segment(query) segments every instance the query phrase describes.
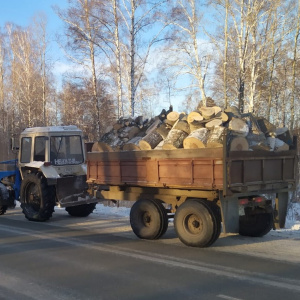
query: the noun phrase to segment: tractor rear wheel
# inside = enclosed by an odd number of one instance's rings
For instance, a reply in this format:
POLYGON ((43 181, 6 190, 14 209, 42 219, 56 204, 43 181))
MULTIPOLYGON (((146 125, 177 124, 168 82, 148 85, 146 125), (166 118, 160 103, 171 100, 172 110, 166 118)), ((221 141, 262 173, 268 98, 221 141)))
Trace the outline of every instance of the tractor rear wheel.
POLYGON ((27 219, 31 221, 43 222, 49 220, 52 216, 53 211, 54 213, 55 199, 55 187, 47 185, 46 179, 41 176, 33 174, 28 174, 23 180, 21 186, 20 193, 20 197, 21 207, 24 214, 27 219))

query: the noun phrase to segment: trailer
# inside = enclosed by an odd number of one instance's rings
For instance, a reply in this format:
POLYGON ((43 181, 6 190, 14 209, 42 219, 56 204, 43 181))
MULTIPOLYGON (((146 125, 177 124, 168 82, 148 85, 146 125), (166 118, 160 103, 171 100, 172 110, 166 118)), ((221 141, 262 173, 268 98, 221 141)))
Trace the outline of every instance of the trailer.
POLYGON ((126 200, 135 201, 130 211, 130 222, 133 232, 141 239, 158 239, 167 231, 169 218, 174 218, 174 226, 179 239, 188 246, 201 247, 207 247, 213 244, 218 238, 221 232, 221 226, 224 233, 237 233, 247 236, 262 236, 266 234, 272 229, 284 227, 289 195, 296 187, 298 170, 297 143, 294 137, 294 142, 289 151, 276 152, 266 151, 229 151, 227 145, 228 135, 225 135, 223 147, 217 148, 136 151, 102 152, 87 152, 87 182, 89 186, 89 193, 100 201, 105 200, 126 200))

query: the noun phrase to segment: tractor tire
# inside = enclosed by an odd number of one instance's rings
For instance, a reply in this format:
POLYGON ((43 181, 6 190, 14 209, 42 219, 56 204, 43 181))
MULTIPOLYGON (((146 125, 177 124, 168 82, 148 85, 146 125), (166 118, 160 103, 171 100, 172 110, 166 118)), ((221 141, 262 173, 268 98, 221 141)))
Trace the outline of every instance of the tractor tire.
POLYGON ((267 234, 273 227, 273 213, 269 213, 263 212, 262 213, 252 214, 247 214, 243 216, 240 216, 239 221, 239 234, 243 236, 257 237, 261 237, 267 234))
POLYGON ((6 212, 8 207, 5 205, 1 206, 0 207, 0 215, 6 214, 4 213, 6 212))
POLYGON ((215 216, 212 210, 209 206, 197 200, 189 200, 180 205, 175 214, 174 222, 175 230, 179 238, 185 245, 195 247, 208 247, 215 241, 219 231, 217 218, 215 216))
POLYGON ((8 205, 4 205, 3 203, 6 203, 9 201, 9 193, 6 187, 1 182, 0 185, 0 203, 2 203, 0 206, 0 215, 6 214, 5 213, 8 207, 8 205))
POLYGON ((91 204, 86 204, 74 206, 68 207, 67 206, 66 210, 69 214, 70 216, 75 217, 86 217, 90 215, 94 210, 96 206, 96 203, 89 203, 91 204))
POLYGON ((151 240, 158 239, 166 232, 168 225, 168 219, 167 212, 159 200, 151 200, 141 199, 136 201, 132 207, 130 213, 130 223, 133 231, 139 238, 143 239, 147 239, 151 240))
POLYGON ((55 201, 55 188, 52 186, 48 186, 45 179, 41 176, 33 174, 29 174, 23 179, 20 190, 20 199, 22 211, 27 219, 31 221, 43 222, 48 220, 51 218, 54 211, 55 201))

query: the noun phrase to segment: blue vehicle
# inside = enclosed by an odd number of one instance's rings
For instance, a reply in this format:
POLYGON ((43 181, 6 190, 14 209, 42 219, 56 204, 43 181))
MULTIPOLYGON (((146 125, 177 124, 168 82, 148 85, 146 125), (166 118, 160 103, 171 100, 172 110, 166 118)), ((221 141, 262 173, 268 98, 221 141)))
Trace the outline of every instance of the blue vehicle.
POLYGON ((18 159, 0 162, 0 165, 6 165, 6 171, 0 171, 0 215, 4 214, 8 208, 15 206, 15 200, 20 201, 22 211, 27 219, 31 221, 45 221, 52 217, 55 206, 63 207, 71 216, 86 217, 94 210, 97 200, 90 197, 87 192, 86 173, 86 162, 82 132, 75 126, 51 126, 49 127, 42 127, 28 128, 23 131, 20 136, 20 146, 18 159))
POLYGON ((20 173, 18 169, 17 162, 17 160, 10 160, 1 162, 0 161, 0 165, 10 166, 9 170, 7 171, 0 171, 0 215, 3 215, 9 207, 15 207, 15 199, 19 199, 21 182, 21 178, 20 173))

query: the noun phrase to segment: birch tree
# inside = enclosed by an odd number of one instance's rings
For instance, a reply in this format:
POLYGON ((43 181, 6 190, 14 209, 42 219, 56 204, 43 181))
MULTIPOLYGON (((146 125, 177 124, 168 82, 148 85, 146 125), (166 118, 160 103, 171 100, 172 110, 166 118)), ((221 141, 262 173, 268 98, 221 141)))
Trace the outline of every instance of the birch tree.
POLYGON ((204 44, 200 45, 201 37, 201 33, 200 28, 202 17, 199 7, 199 1, 193 0, 177 0, 176 4, 171 13, 171 22, 174 31, 171 32, 172 38, 172 48, 174 60, 171 64, 173 68, 177 69, 176 73, 178 77, 185 75, 189 76, 192 82, 193 83, 186 88, 199 90, 203 104, 206 107, 206 99, 207 99, 205 87, 205 81, 209 66, 211 62, 212 56, 209 52, 204 52, 204 44))
MULTIPOLYGON (((100 114, 101 107, 99 91, 97 89, 97 85, 99 73, 96 66, 96 54, 97 50, 95 46, 96 42, 97 34, 99 27, 98 20, 92 16, 96 15, 95 8, 97 8, 95 0, 71 0, 69 8, 64 11, 57 8, 55 10, 58 15, 65 24, 66 26, 66 36, 68 39, 65 49, 70 51, 65 53, 71 61, 75 64, 82 66, 83 70, 88 73, 91 78, 92 94, 91 96, 93 105, 92 115, 96 130, 95 129, 94 136, 95 140, 99 139, 101 132, 100 114)), ((81 77, 84 79, 85 76, 81 77)))
POLYGON ((120 6, 120 12, 123 23, 122 33, 123 37, 122 41, 123 43, 123 65, 125 69, 127 80, 127 90, 129 101, 130 101, 129 112, 131 116, 135 115, 136 102, 137 102, 136 96, 138 91, 145 76, 146 68, 151 51, 156 43, 163 41, 162 33, 167 25, 159 22, 161 19, 160 11, 163 10, 163 6, 169 1, 165 0, 157 0, 150 2, 139 0, 122 0, 120 6))
POLYGON ((298 45, 300 30, 300 0, 297 1, 298 10, 297 8, 296 19, 296 25, 294 39, 293 51, 292 66, 292 76, 291 105, 291 113, 290 128, 292 129, 294 128, 295 112, 295 106, 296 86, 296 82, 297 74, 296 69, 298 57, 298 45))

